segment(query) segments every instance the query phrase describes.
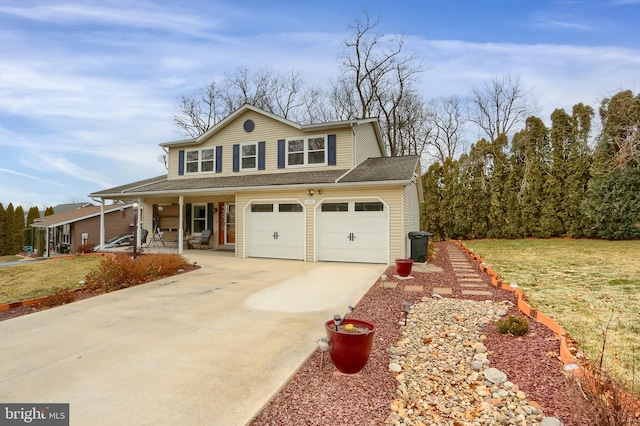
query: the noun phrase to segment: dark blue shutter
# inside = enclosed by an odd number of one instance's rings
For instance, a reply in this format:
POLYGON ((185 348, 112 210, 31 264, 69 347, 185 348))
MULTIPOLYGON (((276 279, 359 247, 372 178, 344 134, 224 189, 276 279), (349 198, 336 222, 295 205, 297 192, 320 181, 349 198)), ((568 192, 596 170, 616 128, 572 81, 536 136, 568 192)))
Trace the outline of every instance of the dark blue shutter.
POLYGON ((222 171, 222 146, 217 146, 216 149, 216 173, 221 173, 222 171))
POLYGON ((209 230, 213 231, 214 210, 214 204, 212 203, 207 203, 207 225, 206 229, 209 230))
POLYGON ((185 208, 186 216, 186 227, 185 232, 190 234, 191 232, 192 212, 192 205, 191 203, 187 203, 185 208))
POLYGON ((332 134, 328 135, 328 165, 336 165, 336 136, 335 134, 332 134))
POLYGON ((240 148, 239 144, 234 144, 233 147, 233 171, 238 173, 239 169, 239 165, 240 157, 239 159, 240 153, 240 148))
POLYGON ((278 141, 278 168, 285 168, 285 141, 286 140, 282 139, 278 141))
POLYGON ((184 165, 185 151, 180 149, 179 154, 178 174, 179 175, 184 175, 184 165))
POLYGON ((258 143, 258 170, 265 170, 265 155, 266 145, 264 141, 258 143))

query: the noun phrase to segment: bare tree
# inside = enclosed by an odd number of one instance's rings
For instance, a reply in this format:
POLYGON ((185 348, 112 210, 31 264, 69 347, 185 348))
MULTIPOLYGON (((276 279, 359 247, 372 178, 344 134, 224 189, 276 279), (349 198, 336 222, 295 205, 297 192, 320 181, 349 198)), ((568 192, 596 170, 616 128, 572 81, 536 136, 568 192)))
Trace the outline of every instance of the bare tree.
POLYGON ((228 114, 228 109, 222 100, 221 91, 214 81, 207 86, 201 88, 194 95, 188 96, 181 95, 178 99, 178 103, 177 107, 180 114, 173 116, 174 123, 183 131, 191 137, 195 138, 207 131, 228 114))
POLYGON ((456 154, 458 154, 465 149, 463 135, 464 137, 466 119, 464 115, 465 107, 465 99, 454 95, 449 97, 439 97, 430 101, 427 110, 427 118, 432 129, 428 143, 435 151, 433 155, 442 165, 447 158, 453 159, 456 154))
POLYGON ((375 32, 380 20, 373 20, 369 14, 365 12, 364 20, 357 19, 349 28, 354 32, 353 37, 345 41, 345 49, 340 58, 344 75, 334 84, 331 98, 336 116, 342 119, 373 117, 379 117, 389 152, 392 156, 421 152, 423 148, 415 146, 413 152, 407 142, 408 136, 402 133, 407 127, 403 122, 409 115, 410 110, 416 108, 418 96, 414 86, 415 78, 422 70, 416 55, 404 55, 403 48, 406 36, 388 36, 375 32))
POLYGON ((320 111, 325 108, 322 98, 323 92, 316 88, 306 88, 300 72, 281 73, 267 68, 252 72, 247 68, 237 68, 235 74, 227 75, 220 83, 214 82, 202 88, 192 95, 178 97, 178 113, 174 117, 174 122, 180 129, 193 138, 198 137, 244 104, 250 104, 282 117, 301 123, 315 122, 326 117, 320 111))
POLYGON ((509 135, 516 125, 522 123, 533 111, 530 101, 531 90, 527 90, 522 87, 519 76, 508 75, 492 79, 481 88, 473 89, 469 105, 468 117, 471 122, 475 123, 484 134, 493 142, 501 134, 509 135))

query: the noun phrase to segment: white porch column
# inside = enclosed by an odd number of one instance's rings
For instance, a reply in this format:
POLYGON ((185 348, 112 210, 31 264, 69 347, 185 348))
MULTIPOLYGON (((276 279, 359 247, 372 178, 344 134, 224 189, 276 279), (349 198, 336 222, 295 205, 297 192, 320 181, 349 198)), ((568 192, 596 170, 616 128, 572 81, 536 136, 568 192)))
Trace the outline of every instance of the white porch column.
POLYGON ((179 254, 183 254, 184 233, 183 228, 183 212, 184 200, 184 196, 181 195, 179 198, 179 226, 178 233, 179 231, 178 238, 178 252, 179 254))
POLYGON ((50 257, 49 242, 49 227, 45 227, 45 245, 44 256, 46 257, 50 257))
POLYGON ((141 234, 142 212, 142 207, 144 200, 140 199, 135 207, 136 211, 134 216, 135 218, 135 234, 134 238, 135 238, 136 247, 141 247, 141 234))
POLYGON ((104 250, 105 238, 105 221, 104 206, 105 208, 104 198, 101 198, 101 202, 100 221, 100 250, 104 250))

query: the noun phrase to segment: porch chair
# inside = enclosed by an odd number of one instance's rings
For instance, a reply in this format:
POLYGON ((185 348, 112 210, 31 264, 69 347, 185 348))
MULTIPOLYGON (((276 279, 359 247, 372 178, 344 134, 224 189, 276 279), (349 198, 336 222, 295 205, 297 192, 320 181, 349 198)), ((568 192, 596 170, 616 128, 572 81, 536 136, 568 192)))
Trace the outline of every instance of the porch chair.
POLYGON ((210 230, 204 230, 199 237, 197 236, 192 237, 189 241, 189 244, 194 248, 202 249, 204 246, 209 247, 209 241, 212 235, 212 231, 210 230))

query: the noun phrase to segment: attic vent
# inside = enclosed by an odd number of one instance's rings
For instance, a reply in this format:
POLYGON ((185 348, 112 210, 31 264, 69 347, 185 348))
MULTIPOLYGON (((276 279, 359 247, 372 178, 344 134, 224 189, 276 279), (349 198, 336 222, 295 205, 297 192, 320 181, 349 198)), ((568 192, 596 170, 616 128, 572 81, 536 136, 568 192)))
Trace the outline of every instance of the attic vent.
POLYGON ((244 122, 243 127, 246 132, 252 132, 254 129, 255 125, 253 121, 249 119, 244 122))

